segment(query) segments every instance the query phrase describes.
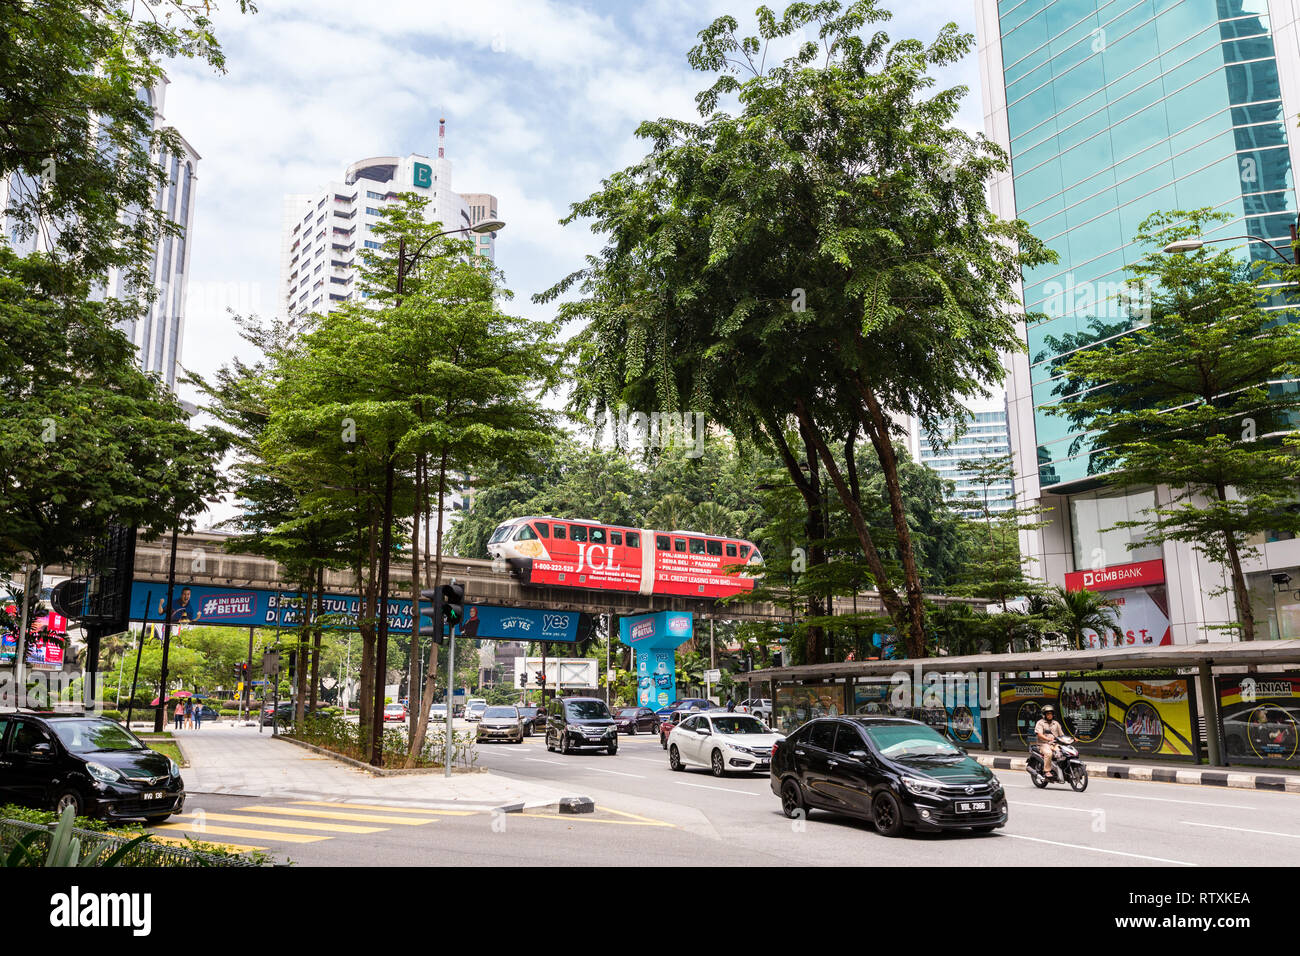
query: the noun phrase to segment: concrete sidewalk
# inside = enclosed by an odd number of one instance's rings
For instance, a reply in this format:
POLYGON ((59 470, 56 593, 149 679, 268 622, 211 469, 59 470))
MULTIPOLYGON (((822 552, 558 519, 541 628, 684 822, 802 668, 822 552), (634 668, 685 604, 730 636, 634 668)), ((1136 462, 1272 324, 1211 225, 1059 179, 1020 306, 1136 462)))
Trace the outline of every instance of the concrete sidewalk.
MULTIPOLYGON (((1143 763, 1124 760, 1109 761, 1103 757, 1083 755, 1090 776, 1221 787, 1280 791, 1300 793, 1300 770, 1239 767, 1225 768, 1168 761, 1143 763)), ((1027 756, 1024 752, 1013 753, 970 750, 969 755, 991 769, 1025 771, 1027 756)))
POLYGON ((182 770, 187 792, 262 797, 305 797, 374 802, 383 801, 394 805, 483 810, 572 806, 573 798, 586 799, 570 790, 502 777, 488 772, 459 773, 447 778, 437 772, 384 777, 375 776, 289 742, 273 738, 269 727, 259 734, 257 727, 208 723, 198 730, 172 731, 172 740, 178 743, 190 766, 182 770))

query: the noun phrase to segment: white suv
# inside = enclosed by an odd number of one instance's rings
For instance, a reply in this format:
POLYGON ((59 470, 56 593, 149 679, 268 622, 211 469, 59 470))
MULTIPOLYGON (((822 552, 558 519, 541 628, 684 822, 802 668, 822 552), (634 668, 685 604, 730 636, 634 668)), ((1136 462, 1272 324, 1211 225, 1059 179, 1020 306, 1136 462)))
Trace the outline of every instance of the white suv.
POLYGON ((743 701, 735 708, 739 712, 753 714, 766 722, 770 722, 772 713, 772 703, 770 699, 752 698, 743 701))
POLYGON ((488 706, 486 700, 477 698, 468 700, 465 709, 465 716, 467 720, 474 721, 481 720, 488 706))

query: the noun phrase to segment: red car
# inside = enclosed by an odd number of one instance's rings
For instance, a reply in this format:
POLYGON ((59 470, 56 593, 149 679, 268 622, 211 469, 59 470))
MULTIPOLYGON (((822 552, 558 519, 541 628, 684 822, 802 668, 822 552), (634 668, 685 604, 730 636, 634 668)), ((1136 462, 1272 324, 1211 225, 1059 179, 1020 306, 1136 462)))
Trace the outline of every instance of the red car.
POLYGON ((406 707, 400 703, 393 703, 385 706, 383 717, 384 722, 393 721, 406 721, 408 718, 408 712, 406 707))
POLYGON ((662 749, 667 750, 667 742, 668 736, 677 724, 700 711, 683 710, 679 710, 671 713, 661 720, 658 726, 662 749))

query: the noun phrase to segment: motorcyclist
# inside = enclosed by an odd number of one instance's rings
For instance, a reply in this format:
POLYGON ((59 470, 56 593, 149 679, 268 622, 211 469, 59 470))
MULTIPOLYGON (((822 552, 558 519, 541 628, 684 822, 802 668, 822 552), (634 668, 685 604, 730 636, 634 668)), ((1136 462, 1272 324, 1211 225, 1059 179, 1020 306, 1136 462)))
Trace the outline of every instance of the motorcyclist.
POLYGON ((1043 758, 1043 773, 1045 777, 1051 777, 1052 773, 1051 761, 1057 750, 1056 739, 1064 735, 1063 727, 1057 719, 1054 705, 1048 704, 1041 708, 1040 718, 1035 725, 1035 733, 1038 749, 1043 758))

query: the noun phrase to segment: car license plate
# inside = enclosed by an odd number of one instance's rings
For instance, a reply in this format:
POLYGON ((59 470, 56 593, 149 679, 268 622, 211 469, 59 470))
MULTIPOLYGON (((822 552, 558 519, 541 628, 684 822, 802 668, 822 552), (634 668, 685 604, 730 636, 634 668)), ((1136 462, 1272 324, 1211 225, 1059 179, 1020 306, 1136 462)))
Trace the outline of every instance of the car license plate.
POLYGON ((162 800, 168 798, 166 792, 159 791, 157 792, 147 792, 142 796, 146 800, 162 800))
POLYGON ((956 805, 957 812, 974 812, 987 811, 989 807, 988 801, 959 801, 956 805))

